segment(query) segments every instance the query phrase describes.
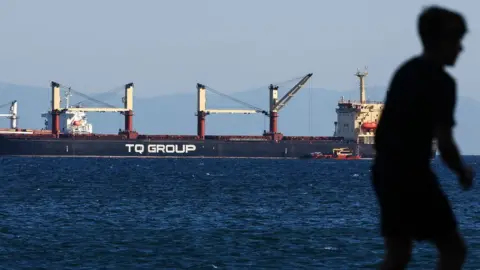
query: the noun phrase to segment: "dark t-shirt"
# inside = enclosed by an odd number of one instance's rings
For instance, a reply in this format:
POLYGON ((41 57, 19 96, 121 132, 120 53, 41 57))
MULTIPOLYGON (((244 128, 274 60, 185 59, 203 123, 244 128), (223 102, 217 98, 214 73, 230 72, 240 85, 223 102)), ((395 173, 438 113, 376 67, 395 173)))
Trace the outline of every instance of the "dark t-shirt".
POLYGON ((455 126, 454 111, 456 103, 456 87, 454 79, 440 66, 421 57, 415 57, 403 63, 393 76, 385 102, 384 108, 381 115, 375 137, 376 163, 383 163, 382 167, 386 166, 393 170, 411 170, 415 168, 429 168, 432 149, 432 141, 434 137, 434 129, 439 126, 451 127, 455 126))

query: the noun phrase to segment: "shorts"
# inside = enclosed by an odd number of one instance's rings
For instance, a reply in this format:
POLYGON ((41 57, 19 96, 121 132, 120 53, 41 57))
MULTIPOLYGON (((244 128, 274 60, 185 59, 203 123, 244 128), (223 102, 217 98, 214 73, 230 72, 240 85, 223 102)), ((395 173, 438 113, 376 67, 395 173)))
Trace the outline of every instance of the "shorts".
POLYGON ((382 237, 405 237, 417 241, 432 240, 438 237, 448 234, 457 229, 457 222, 449 201, 446 195, 442 190, 435 175, 430 168, 422 169, 400 168, 396 170, 392 168, 376 168, 374 164, 372 168, 372 184, 376 195, 380 210, 380 228, 382 237))

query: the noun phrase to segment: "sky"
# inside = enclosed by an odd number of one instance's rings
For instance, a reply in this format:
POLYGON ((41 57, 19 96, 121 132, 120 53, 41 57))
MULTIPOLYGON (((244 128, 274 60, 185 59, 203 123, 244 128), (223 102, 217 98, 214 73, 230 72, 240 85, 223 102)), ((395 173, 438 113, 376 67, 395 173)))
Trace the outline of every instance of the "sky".
POLYGON ((421 51, 416 31, 416 19, 423 6, 437 4, 462 12, 466 17, 470 31, 464 42, 465 49, 452 73, 458 80, 459 94, 480 100, 476 71, 480 69, 480 54, 476 48, 480 48, 480 19, 476 13, 480 8, 480 2, 468 0, 459 1, 396 1, 374 0, 359 1, 289 0, 248 0, 236 1, 214 0, 165 1, 85 0, 80 1, 48 0, 37 1, 1 0, 0 5, 0 33, 2 37, 0 59, 0 81, 23 85, 47 87, 52 80, 86 93, 104 92, 134 81, 136 95, 145 97, 193 92, 198 82, 225 93, 249 90, 313 73, 310 83, 312 87, 343 91, 357 89, 358 81, 354 74, 358 68, 368 67, 367 86, 387 86, 394 69, 407 58, 421 51))

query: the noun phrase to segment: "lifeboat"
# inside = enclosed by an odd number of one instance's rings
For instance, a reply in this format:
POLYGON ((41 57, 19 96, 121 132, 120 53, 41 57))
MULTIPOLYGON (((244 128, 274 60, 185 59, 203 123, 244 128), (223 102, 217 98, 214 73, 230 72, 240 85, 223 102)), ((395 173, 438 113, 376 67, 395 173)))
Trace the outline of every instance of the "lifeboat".
POLYGON ((72 120, 72 125, 75 126, 80 126, 81 125, 81 121, 75 121, 77 120, 73 121, 72 120))
POLYGON ((362 124, 362 128, 365 129, 376 129, 377 127, 377 123, 373 122, 366 122, 362 124))

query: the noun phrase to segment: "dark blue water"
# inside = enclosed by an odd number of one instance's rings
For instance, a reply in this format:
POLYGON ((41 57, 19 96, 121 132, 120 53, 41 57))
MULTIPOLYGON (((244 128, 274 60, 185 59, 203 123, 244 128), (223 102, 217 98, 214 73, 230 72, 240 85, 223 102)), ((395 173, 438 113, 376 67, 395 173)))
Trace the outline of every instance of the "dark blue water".
MULTIPOLYGON (((343 161, 195 159, 178 160, 84 159, 10 158, 0 160, 0 269, 169 269, 374 269, 383 256, 383 245, 377 229, 377 205, 369 183, 369 161, 343 161)), ((478 187, 470 192, 462 192, 452 174, 437 161, 435 166, 446 192, 450 195, 463 232, 470 246, 470 252, 466 269, 480 269, 480 249, 478 187)), ((428 244, 416 245, 411 269, 433 269, 436 255, 428 244)), ((467 161, 480 171, 479 158, 468 156, 467 161)))

